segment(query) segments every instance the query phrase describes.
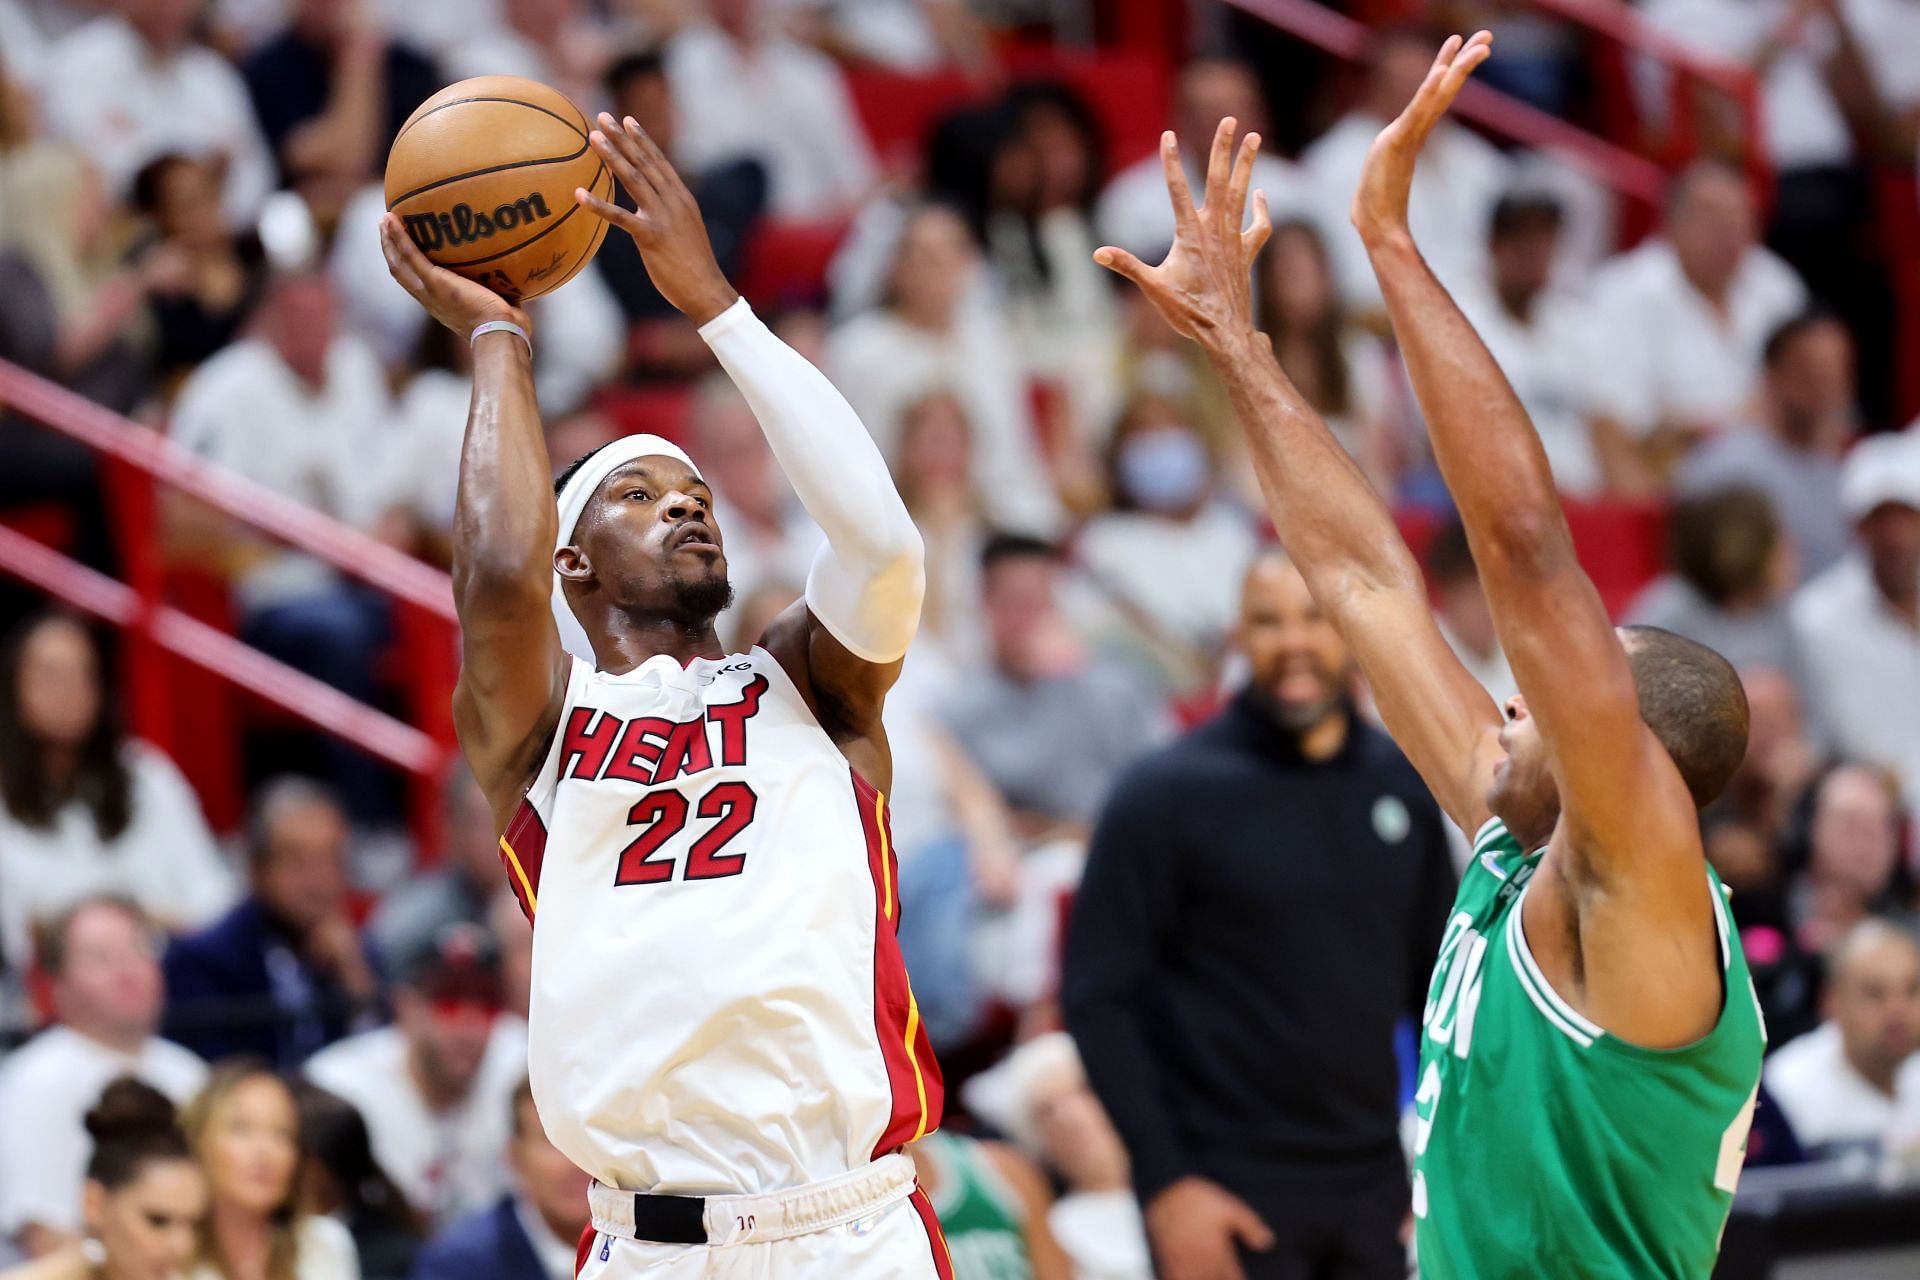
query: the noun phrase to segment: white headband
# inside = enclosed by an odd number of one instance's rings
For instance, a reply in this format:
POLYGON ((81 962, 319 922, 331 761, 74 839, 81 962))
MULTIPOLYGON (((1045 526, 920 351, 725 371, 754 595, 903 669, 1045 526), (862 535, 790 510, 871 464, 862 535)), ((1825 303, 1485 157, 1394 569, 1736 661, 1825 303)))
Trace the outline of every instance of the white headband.
MULTIPOLYGON (((554 552, 572 543, 577 525, 589 501, 605 479, 615 470, 637 459, 650 456, 663 456, 676 459, 698 474, 698 469, 682 449, 659 435, 640 433, 616 439, 593 454, 566 482, 557 497, 559 519, 554 552)), ((556 569, 553 584, 553 610, 568 650, 591 662, 593 656, 565 598, 561 579, 556 569)))

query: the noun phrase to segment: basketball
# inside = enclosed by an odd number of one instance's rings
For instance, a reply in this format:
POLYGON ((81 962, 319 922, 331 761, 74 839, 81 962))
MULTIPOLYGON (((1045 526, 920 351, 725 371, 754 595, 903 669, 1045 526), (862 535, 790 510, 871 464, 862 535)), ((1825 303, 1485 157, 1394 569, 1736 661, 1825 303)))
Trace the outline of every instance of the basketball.
POLYGON ((572 102, 549 86, 515 76, 485 76, 454 83, 423 102, 404 123, 390 152, 385 171, 386 208, 400 216, 410 238, 432 262, 482 283, 515 303, 552 291, 574 276, 597 252, 609 225, 574 202, 576 187, 611 200, 614 177, 588 143, 589 122, 572 102))

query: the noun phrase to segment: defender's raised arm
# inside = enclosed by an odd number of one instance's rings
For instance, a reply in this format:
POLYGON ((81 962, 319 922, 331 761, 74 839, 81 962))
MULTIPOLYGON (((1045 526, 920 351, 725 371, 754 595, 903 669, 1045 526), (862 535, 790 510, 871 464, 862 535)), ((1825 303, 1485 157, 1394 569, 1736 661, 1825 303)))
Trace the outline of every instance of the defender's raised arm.
POLYGON ((1419 570, 1382 500, 1280 367, 1267 337, 1254 328, 1250 296, 1250 270, 1271 228, 1263 196, 1256 196, 1254 226, 1240 230, 1259 137, 1250 133, 1234 155, 1235 120, 1227 118, 1218 127, 1209 163, 1204 205, 1194 207, 1173 133, 1163 135, 1161 152, 1176 217, 1176 242, 1163 264, 1149 268, 1122 248, 1101 248, 1095 260, 1134 281, 1176 330, 1201 343, 1229 391, 1250 446, 1275 529, 1315 596, 1355 651, 1390 730, 1450 817, 1471 833, 1484 821, 1488 775, 1498 754, 1499 709, 1449 648, 1433 619, 1419 570))
MULTIPOLYGON (((1649 727, 1627 650, 1578 560, 1544 451, 1526 412, 1485 345, 1423 260, 1408 227, 1407 208, 1419 149, 1476 66, 1489 56, 1491 36, 1483 32, 1466 41, 1449 38, 1407 109, 1378 136, 1369 155, 1353 205, 1353 220, 1369 252, 1444 478, 1458 506, 1502 643, 1523 696, 1515 714, 1534 717, 1555 782, 1567 849, 1531 906, 1556 915, 1541 931, 1575 940, 1564 959, 1585 1011, 1608 1029, 1649 1044, 1682 1044, 1711 1026, 1720 995, 1711 910, 1690 786, 1709 790, 1713 761, 1692 759, 1687 738, 1705 739, 1718 712, 1709 701, 1663 717, 1665 744, 1649 727)), ((1649 689, 1667 685, 1669 702, 1699 695, 1652 672, 1649 689)), ((1543 840, 1556 815, 1545 813, 1536 832, 1515 835, 1543 840)), ((1551 968, 1554 941, 1537 948, 1551 968)), ((1709 754, 1732 735, 1705 742, 1709 754)), ((1737 738, 1744 743, 1744 699, 1737 738)))

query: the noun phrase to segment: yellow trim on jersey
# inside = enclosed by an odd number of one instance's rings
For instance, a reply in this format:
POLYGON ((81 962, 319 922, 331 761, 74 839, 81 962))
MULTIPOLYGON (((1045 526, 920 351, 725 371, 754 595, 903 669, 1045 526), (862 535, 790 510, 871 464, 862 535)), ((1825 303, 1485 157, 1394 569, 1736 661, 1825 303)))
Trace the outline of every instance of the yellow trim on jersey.
MULTIPOLYGON (((883 875, 883 915, 889 921, 893 920, 895 913, 893 887, 891 875, 890 855, 885 796, 876 790, 875 824, 880 836, 880 853, 883 875)), ((911 1053, 911 1039, 909 1035, 909 1053, 911 1053)))
POLYGON ((920 1020, 917 1002, 909 985, 909 1007, 904 1039, 907 1056, 913 1068, 919 1109, 919 1119, 911 1141, 917 1140, 927 1133, 927 1111, 926 1088, 923 1073, 915 1051, 914 1043, 920 1020))
POLYGON ((537 900, 534 888, 530 882, 517 855, 504 836, 499 839, 499 847, 506 856, 524 894, 530 915, 537 912, 537 900))

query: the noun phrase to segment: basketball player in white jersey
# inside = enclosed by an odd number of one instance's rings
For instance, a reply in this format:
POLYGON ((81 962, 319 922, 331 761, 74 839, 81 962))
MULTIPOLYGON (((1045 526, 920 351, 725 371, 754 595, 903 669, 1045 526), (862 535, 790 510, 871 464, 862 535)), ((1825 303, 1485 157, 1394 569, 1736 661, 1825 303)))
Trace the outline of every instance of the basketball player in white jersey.
POLYGON ((534 928, 530 1071, 538 1112, 554 1144, 595 1178, 580 1278, 952 1280, 944 1241, 902 1146, 936 1127, 943 1090, 894 939, 899 902, 884 798, 892 770, 880 712, 917 625, 924 581, 922 544, 870 435, 825 378, 763 326, 718 270, 694 198, 637 123, 602 115, 590 141, 637 203, 632 213, 577 192, 577 201, 633 236, 659 292, 692 320, 751 405, 798 496, 826 536, 804 594, 748 652, 727 654, 713 624, 730 597, 721 524, 695 462, 665 439, 621 438, 573 464, 553 487, 531 371, 527 316, 485 288, 427 263, 389 214, 381 231, 391 273, 437 320, 473 342, 474 386, 460 469, 453 577, 465 651, 454 711, 461 745, 496 814, 504 864, 534 928), (557 591, 584 632, 592 662, 567 654, 548 599, 557 591))

